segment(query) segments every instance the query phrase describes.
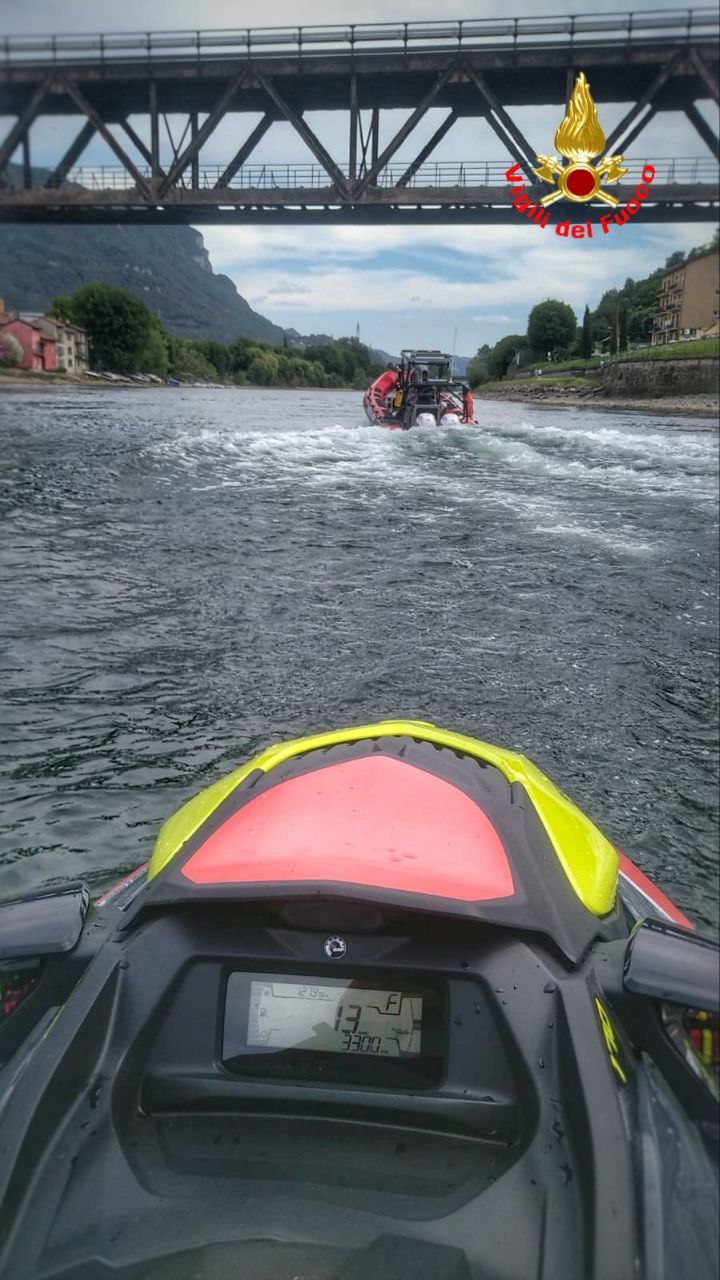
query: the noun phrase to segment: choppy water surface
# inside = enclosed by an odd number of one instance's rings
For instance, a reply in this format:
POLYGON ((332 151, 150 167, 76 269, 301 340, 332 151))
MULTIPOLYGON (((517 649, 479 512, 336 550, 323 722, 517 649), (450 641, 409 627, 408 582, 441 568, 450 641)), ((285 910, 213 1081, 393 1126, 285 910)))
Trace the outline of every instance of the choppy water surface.
POLYGON ((80 875, 98 887, 146 858, 161 819, 191 794, 267 742, 319 728, 400 713, 434 720, 527 752, 701 922, 717 922, 718 813, 717 548, 717 428, 706 421, 488 403, 481 405, 484 430, 394 433, 363 426, 359 394, 207 390, 74 391, 65 389, 0 393, 0 760, 4 795, 0 818, 0 894, 80 875))

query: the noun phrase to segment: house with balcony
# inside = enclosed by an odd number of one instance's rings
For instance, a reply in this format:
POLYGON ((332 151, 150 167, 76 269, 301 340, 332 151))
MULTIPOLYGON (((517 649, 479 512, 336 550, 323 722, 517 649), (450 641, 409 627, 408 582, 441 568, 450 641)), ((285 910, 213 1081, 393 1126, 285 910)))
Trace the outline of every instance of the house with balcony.
POLYGON ((720 312, 720 260, 717 251, 713 249, 665 272, 662 277, 657 311, 654 317, 651 344, 655 346, 703 337, 718 332, 718 320, 720 312))
POLYGON ((89 367, 89 350, 87 332, 80 327, 69 322, 53 317, 52 322, 56 331, 58 368, 73 374, 86 372, 89 367))

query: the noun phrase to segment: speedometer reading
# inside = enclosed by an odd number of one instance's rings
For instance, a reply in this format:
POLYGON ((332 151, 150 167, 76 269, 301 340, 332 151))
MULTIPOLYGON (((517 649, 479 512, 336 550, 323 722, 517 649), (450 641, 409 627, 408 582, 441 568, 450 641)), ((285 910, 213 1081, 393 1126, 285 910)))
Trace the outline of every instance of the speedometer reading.
POLYGON ((286 981, 251 981, 246 1042, 248 1046, 263 1046, 269 1050, 296 1049, 351 1054, 397 1057, 421 1054, 423 996, 398 991, 375 990, 354 986, 312 984, 286 981))

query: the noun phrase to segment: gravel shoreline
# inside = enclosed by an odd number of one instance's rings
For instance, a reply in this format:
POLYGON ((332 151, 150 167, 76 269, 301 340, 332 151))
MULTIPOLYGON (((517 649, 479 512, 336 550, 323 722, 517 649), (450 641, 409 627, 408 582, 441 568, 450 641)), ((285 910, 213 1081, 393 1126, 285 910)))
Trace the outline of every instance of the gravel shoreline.
POLYGON ((526 391, 514 390, 475 391, 474 396, 476 402, 484 400, 501 400, 529 404, 542 408, 554 405, 581 408, 594 408, 642 413, 665 414, 711 418, 717 420, 720 416, 720 397, 704 394, 648 398, 629 398, 607 397, 591 392, 574 392, 551 388, 542 388, 534 386, 526 391))

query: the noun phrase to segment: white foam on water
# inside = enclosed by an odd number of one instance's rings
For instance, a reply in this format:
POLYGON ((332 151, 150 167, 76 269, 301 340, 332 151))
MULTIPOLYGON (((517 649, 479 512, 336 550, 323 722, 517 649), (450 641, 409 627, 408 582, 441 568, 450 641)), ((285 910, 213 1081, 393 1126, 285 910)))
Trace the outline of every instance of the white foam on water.
MULTIPOLYGON (((442 493, 453 503, 497 500, 499 491, 523 477, 528 486, 540 479, 555 500, 561 496, 575 506, 582 492, 659 499, 682 499, 701 504, 717 503, 718 487, 717 435, 705 426, 659 424, 656 417, 646 429, 626 420, 603 422, 598 411, 583 410, 588 419, 577 422, 577 414, 539 425, 513 413, 476 428, 416 428, 409 432, 392 432, 377 426, 318 421, 313 402, 293 405, 286 401, 286 417, 268 422, 232 422, 220 425, 189 424, 173 438, 151 444, 144 452, 187 471, 203 472, 198 491, 251 484, 266 490, 293 483, 314 491, 335 491, 338 497, 361 491, 370 505, 387 486, 424 493, 435 501, 442 493)), ((558 527, 568 528, 579 522, 560 517, 558 527)))

